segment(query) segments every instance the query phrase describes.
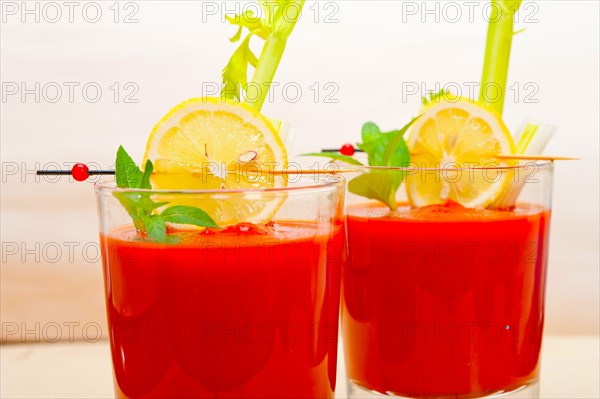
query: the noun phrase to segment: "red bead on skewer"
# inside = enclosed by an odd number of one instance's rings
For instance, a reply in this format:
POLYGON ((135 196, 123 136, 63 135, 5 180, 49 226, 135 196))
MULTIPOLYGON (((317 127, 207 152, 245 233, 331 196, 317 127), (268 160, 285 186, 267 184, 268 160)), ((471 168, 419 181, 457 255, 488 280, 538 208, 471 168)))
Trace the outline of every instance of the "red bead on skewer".
POLYGON ((77 163, 72 167, 71 172, 71 174, 76 181, 86 181, 89 176, 89 170, 88 166, 82 163, 77 163))
POLYGON ((357 153, 363 152, 360 148, 355 148, 352 144, 348 143, 347 143, 342 146, 343 147, 332 149, 334 148, 331 148, 321 149, 322 152, 331 152, 340 153, 343 155, 351 156, 357 153))
POLYGON ((355 152, 354 146, 352 144, 348 143, 347 143, 343 145, 342 146, 339 151, 342 155, 351 156, 353 156, 355 152))

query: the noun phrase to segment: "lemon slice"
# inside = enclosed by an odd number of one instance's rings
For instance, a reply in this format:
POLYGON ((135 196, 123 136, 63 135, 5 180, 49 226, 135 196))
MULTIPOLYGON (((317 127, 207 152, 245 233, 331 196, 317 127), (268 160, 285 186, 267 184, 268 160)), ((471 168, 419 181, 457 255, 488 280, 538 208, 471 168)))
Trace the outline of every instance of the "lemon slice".
POLYGON ((509 166, 508 162, 500 161, 494 157, 499 154, 514 154, 515 146, 509 131, 499 115, 493 111, 469 99, 457 97, 438 97, 434 103, 426 105, 421 116, 415 123, 409 132, 408 145, 411 152, 411 164, 417 170, 408 174, 406 182, 407 191, 410 202, 416 206, 444 203, 448 200, 453 200, 467 207, 476 208, 484 207, 491 203, 501 194, 504 187, 510 183, 510 173, 493 167, 509 166), (481 167, 490 168, 485 170, 468 170, 458 168, 481 167), (421 168, 441 168, 440 172, 425 171, 421 168))
MULTIPOLYGON (((272 174, 267 171, 287 167, 287 153, 278 133, 269 120, 254 110, 242 104, 217 98, 194 98, 180 104, 171 110, 154 128, 148 140, 143 163, 148 159, 152 161, 154 169, 151 179, 154 188, 172 190, 235 190, 262 189, 287 186, 285 176, 272 174)), ((204 210, 221 226, 236 224, 241 222, 262 223, 272 218, 285 198, 279 193, 250 193, 239 192, 220 199, 216 196, 176 196, 162 199, 174 204, 195 206, 204 210)))

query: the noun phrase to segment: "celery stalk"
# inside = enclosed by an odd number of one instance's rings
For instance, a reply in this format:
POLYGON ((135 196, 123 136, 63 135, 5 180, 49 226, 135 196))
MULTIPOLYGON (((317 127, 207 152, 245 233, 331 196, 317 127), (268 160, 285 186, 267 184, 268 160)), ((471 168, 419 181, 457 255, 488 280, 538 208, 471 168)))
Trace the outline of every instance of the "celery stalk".
POLYGON ((257 98, 245 98, 245 103, 249 105, 258 111, 260 111, 263 105, 281 59, 286 45, 287 39, 278 35, 272 34, 266 41, 263 48, 256 67, 251 83, 255 85, 259 90, 257 98))
POLYGON ((245 103, 260 112, 272 83, 284 52, 287 41, 300 17, 305 0, 275 0, 267 2, 265 1, 260 3, 263 8, 264 18, 256 18, 252 12, 248 11, 234 18, 228 17, 228 21, 234 25, 238 25, 238 31, 231 41, 238 41, 241 37, 242 29, 246 28, 249 32, 248 36, 241 43, 222 72, 223 84, 222 95, 227 98, 241 100, 241 91, 247 92, 250 87, 257 92, 257 96, 245 96, 245 103), (249 39, 254 35, 266 40, 258 60, 254 55, 249 46, 249 39), (248 65, 252 65, 255 69, 252 80, 247 83, 247 73, 248 65))
POLYGON ((257 99, 247 99, 245 103, 260 111, 265 100, 284 52, 288 37, 292 32, 296 23, 300 17, 303 5, 305 0, 290 0, 286 2, 280 1, 272 21, 273 25, 272 31, 266 40, 256 66, 254 74, 251 82, 260 89, 259 95, 257 99))
POLYGON ((483 71, 481 82, 479 102, 487 105, 496 110, 501 116, 503 109, 511 47, 513 35, 514 15, 521 3, 521 0, 491 0, 492 5, 487 37, 483 71), (490 93, 494 93, 492 87, 499 91, 498 96, 494 98, 490 98, 490 93))
MULTIPOLYGON (((535 121, 525 123, 519 130, 517 137, 517 154, 534 155, 542 154, 545 148, 555 133, 556 128, 552 125, 543 124, 535 121)), ((511 174, 511 181, 489 207, 492 209, 504 209, 514 207, 519 196, 525 185, 526 173, 515 174, 510 172, 506 172, 511 174)), ((516 165, 524 165, 523 160, 516 165)))

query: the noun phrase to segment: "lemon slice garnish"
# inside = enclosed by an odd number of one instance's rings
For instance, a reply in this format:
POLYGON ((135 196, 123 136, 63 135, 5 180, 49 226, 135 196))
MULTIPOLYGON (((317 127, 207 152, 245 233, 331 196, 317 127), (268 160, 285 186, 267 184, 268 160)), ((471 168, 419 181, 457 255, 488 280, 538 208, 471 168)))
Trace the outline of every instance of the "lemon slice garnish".
MULTIPOLYGON (((143 163, 149 158, 155 167, 150 181, 155 189, 180 190, 234 190, 263 189, 287 186, 285 176, 269 174, 269 170, 287 168, 287 153, 278 133, 269 120, 254 110, 242 104, 217 98, 194 98, 177 105, 155 126, 148 140, 143 163)), ((272 218, 283 202, 283 196, 279 194, 240 192, 220 199, 216 196, 181 196, 169 198, 171 204, 196 206, 204 210, 221 226, 245 222, 262 223, 272 218)))
POLYGON ((411 163, 418 171, 408 173, 406 184, 409 201, 416 206, 421 206, 444 203, 448 200, 453 200, 467 207, 484 207, 493 202, 501 193, 504 187, 510 183, 510 173, 492 168, 506 166, 510 163, 495 159, 496 154, 514 154, 515 145, 508 129, 498 113, 468 99, 456 97, 439 97, 434 103, 426 105, 421 116, 415 123, 409 132, 408 145, 411 152, 411 163), (458 170, 466 167, 486 167, 490 170, 458 170), (444 172, 421 171, 422 168, 441 168, 444 172))

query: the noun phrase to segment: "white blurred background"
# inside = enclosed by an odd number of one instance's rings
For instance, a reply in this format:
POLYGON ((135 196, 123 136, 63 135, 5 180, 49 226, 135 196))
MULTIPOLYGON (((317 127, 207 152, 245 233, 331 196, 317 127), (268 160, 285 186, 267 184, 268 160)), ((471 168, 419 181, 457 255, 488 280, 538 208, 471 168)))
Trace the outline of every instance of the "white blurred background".
MULTIPOLYGON (((117 147, 122 144, 140 161, 150 129, 172 106, 188 98, 210 94, 236 45, 227 41, 237 29, 224 22, 224 15, 257 6, 229 1, 154 1, 40 2, 2 1, 0 80, 2 84, 0 127, 2 167, 1 222, 2 257, 1 304, 3 342, 23 340, 22 326, 75 323, 75 339, 85 325, 99 325, 105 332, 101 267, 97 243, 97 222, 92 183, 74 183, 68 178, 35 178, 35 168, 70 168, 73 162, 95 163, 103 168, 112 167, 117 147)), ((307 2, 301 19, 291 37, 276 77, 273 99, 262 108, 265 114, 291 123, 296 129, 292 155, 358 141, 361 124, 371 119, 385 129, 399 128, 418 112, 421 95, 445 87, 468 97, 480 78, 486 34, 486 2, 450 1, 333 1, 307 2)), ((595 1, 524 1, 516 27, 527 29, 514 38, 504 119, 514 129, 527 116, 559 127, 558 133, 546 150, 547 154, 582 157, 581 161, 556 164, 547 304, 546 332, 557 334, 599 334, 599 4, 595 1)))

